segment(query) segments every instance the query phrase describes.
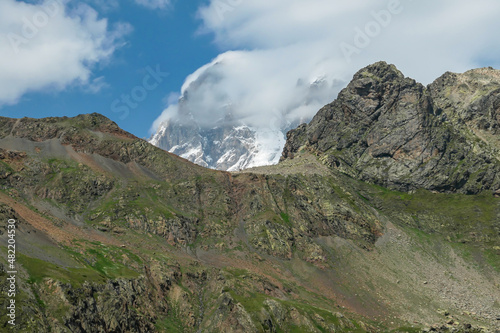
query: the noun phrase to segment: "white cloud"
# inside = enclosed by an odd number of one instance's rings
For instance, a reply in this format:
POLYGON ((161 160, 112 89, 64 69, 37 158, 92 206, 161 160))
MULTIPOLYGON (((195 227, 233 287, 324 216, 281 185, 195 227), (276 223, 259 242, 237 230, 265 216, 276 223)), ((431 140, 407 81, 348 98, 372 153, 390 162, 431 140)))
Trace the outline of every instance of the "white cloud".
POLYGON ((162 122, 180 113, 191 112, 196 120, 209 127, 229 109, 237 119, 244 119, 249 125, 267 126, 272 119, 284 124, 313 116, 321 106, 333 100, 343 84, 347 83, 355 72, 366 65, 381 60, 396 64, 404 74, 427 84, 448 70, 460 72, 486 64, 485 59, 500 59, 500 48, 497 42, 497 33, 500 29, 500 2, 493 0, 479 0, 472 3, 466 0, 421 1, 403 0, 363 0, 355 1, 309 0, 211 0, 208 5, 200 8, 198 14, 203 23, 199 32, 212 34, 217 45, 225 52, 187 78, 181 92, 183 96, 181 104, 171 103, 153 125, 153 130, 162 122), (345 52, 347 44, 351 53, 345 52), (366 28, 370 36, 364 36, 366 28))
POLYGON ((109 87, 109 83, 106 83, 104 75, 99 77, 95 78, 84 87, 84 91, 93 94, 97 93, 103 89, 109 87))
MULTIPOLYGON (((303 110, 308 109, 317 110, 325 104, 325 95, 329 99, 333 98, 342 85, 339 81, 326 79, 322 70, 311 73, 310 68, 317 66, 321 67, 322 59, 317 57, 306 57, 303 50, 295 45, 285 48, 267 51, 244 52, 244 51, 227 52, 221 55, 208 65, 203 67, 186 79, 181 91, 184 101, 181 108, 182 113, 191 112, 199 124, 205 127, 211 127, 228 112, 232 112, 237 119, 256 127, 284 127, 297 120, 304 117, 303 110)), ((164 120, 171 118, 179 109, 175 101, 156 122, 154 128, 164 120)), ((343 71, 341 67, 330 64, 339 71, 343 71)))
POLYGON ((164 9, 169 8, 171 4, 171 0, 135 0, 136 3, 140 5, 144 6, 151 9, 164 9))
POLYGON ((106 19, 98 18, 97 12, 87 5, 81 4, 68 9, 67 1, 51 0, 45 0, 34 4, 12 0, 1 0, 0 5, 0 104, 14 104, 25 94, 32 91, 38 91, 49 88, 53 91, 62 90, 71 85, 81 85, 89 91, 93 91, 105 85, 101 78, 92 79, 92 69, 95 64, 108 60, 119 45, 121 37, 130 31, 131 27, 126 24, 119 24, 111 29, 106 19))

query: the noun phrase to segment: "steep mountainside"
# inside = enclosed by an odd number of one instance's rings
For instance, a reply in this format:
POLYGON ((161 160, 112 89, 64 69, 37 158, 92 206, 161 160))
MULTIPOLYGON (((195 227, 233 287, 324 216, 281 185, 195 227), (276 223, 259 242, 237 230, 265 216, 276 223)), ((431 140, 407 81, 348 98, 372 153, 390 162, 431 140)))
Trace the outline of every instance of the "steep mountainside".
POLYGON ((485 190, 500 190, 500 167, 498 149, 498 124, 500 113, 500 90, 499 71, 488 69, 475 70, 461 75, 447 73, 427 88, 409 78, 405 78, 394 66, 383 63, 378 63, 359 71, 347 88, 342 91, 336 101, 320 110, 309 125, 302 125, 288 134, 288 139, 282 158, 290 158, 302 148, 315 153, 329 166, 359 179, 369 181, 395 190, 408 191, 424 188, 441 192, 455 192, 475 194, 485 190))
MULTIPOLYGON (((81 115, 74 118, 18 119, 0 118, 0 263, 6 265, 7 221, 10 217, 18 220, 17 243, 18 294, 17 332, 419 332, 432 327, 433 331, 490 332, 500 329, 500 199, 493 194, 498 184, 495 121, 495 88, 481 88, 480 83, 492 84, 490 69, 456 75, 425 88, 404 77, 393 67, 380 62, 361 71, 337 101, 321 110, 311 123, 291 132, 281 164, 231 173, 206 169, 160 149, 121 130, 117 125, 99 114, 81 115), (479 99, 463 100, 460 85, 465 81, 479 99), (484 121, 466 115, 462 103, 478 109, 484 121)), ((0 267, 0 306, 5 309, 8 301, 5 265, 0 267)), ((11 331, 3 315, 0 331, 11 331)))

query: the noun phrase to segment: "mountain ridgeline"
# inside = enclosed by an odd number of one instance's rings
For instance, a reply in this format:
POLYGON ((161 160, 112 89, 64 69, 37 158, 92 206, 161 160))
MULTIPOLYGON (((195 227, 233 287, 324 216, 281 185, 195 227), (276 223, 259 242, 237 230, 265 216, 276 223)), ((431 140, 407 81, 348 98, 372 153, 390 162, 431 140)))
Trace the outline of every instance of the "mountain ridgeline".
POLYGON ((291 158, 301 149, 305 149, 319 156, 325 164, 358 179, 375 183, 393 189, 406 192, 421 189, 426 189, 441 192, 476 194, 486 190, 500 190, 499 138, 500 130, 500 72, 492 69, 480 69, 461 74, 447 73, 426 88, 413 80, 405 77, 392 65, 377 63, 358 72, 351 83, 339 95, 337 100, 321 109, 310 123, 288 133, 288 139, 281 159, 291 158))
MULTIPOLYGON (((280 164, 230 172, 206 169, 156 147, 120 129, 114 122, 96 113, 69 118, 21 119, 0 118, 0 281, 0 306, 4 310, 11 300, 7 294, 7 220, 16 219, 17 332, 371 332, 495 332, 500 329, 500 72, 492 69, 479 69, 460 74, 447 73, 427 87, 403 76, 394 66, 381 62, 360 70, 335 101, 321 109, 311 122, 289 132, 280 164)), ((13 331, 4 315, 0 322, 0 331, 13 331)))

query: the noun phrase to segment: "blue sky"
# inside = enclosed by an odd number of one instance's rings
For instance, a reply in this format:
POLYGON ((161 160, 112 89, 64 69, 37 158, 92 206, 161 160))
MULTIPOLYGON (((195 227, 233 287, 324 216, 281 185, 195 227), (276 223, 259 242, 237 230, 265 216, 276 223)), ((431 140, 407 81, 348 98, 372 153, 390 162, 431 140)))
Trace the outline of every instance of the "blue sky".
POLYGON ((61 91, 51 91, 50 87, 34 92, 25 93, 16 104, 3 106, 0 110, 1 116, 14 117, 25 117, 72 116, 83 113, 98 112, 110 118, 126 130, 140 137, 148 137, 151 125, 165 107, 169 93, 178 91, 186 76, 208 62, 218 54, 218 50, 210 35, 196 33, 201 21, 195 17, 199 5, 199 1, 177 1, 174 8, 158 9, 153 10, 130 1, 121 1, 118 8, 104 9, 92 3, 88 3, 99 12, 99 18, 107 18, 110 25, 119 22, 127 22, 133 29, 122 38, 124 45, 116 49, 112 56, 102 63, 98 63, 92 66, 92 78, 103 77, 106 85, 97 92, 92 92, 80 85, 70 85, 61 91), (155 90, 148 91, 148 96, 135 108, 131 108, 128 115, 122 112, 113 112, 111 105, 114 100, 120 99, 122 94, 130 94, 134 86, 141 85, 149 67, 156 70, 157 66, 168 75, 155 90))
POLYGON ((500 65, 500 41, 497 33, 500 29, 500 2, 496 0, 441 0, 361 0, 352 2, 329 0, 217 0, 191 1, 165 0, 0 0, 0 114, 9 117, 73 116, 82 113, 99 112, 110 118, 126 130, 140 137, 149 138, 151 133, 161 122, 174 120, 179 112, 178 96, 189 96, 183 105, 199 122, 209 126, 229 109, 236 118, 256 127, 279 126, 311 118, 321 106, 331 101, 357 70, 380 59, 395 64, 405 74, 427 85, 446 71, 462 72, 472 68, 500 65), (123 100, 125 95, 135 95, 136 100, 123 100), (150 72, 161 71, 160 77, 150 72))

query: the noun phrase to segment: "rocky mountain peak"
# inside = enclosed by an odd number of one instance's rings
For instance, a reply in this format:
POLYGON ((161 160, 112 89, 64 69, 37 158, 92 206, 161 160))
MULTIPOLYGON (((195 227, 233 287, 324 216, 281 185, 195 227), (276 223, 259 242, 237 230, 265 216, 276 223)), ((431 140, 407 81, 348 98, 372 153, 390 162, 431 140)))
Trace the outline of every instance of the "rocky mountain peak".
MULTIPOLYGON (((455 126, 464 126, 471 131, 483 131, 479 135, 481 140, 485 140, 485 137, 498 134, 499 123, 500 115, 499 111, 500 107, 500 71, 490 67, 471 70, 461 74, 447 72, 428 87, 436 107, 444 111, 455 126)), ((493 144, 491 148, 498 148, 498 144, 493 144)))
POLYGON ((356 81, 367 77, 371 77, 376 79, 380 82, 390 82, 399 79, 404 79, 405 77, 394 65, 386 63, 385 61, 381 61, 370 65, 358 71, 354 76, 352 81, 356 81))
POLYGON ((413 79, 407 78, 393 65, 380 61, 359 71, 348 86, 339 95, 337 100, 321 109, 308 126, 304 125, 288 133, 282 159, 293 158, 294 154, 303 149, 309 150, 319 156, 326 165, 359 179, 402 191, 410 191, 422 188, 436 191, 474 193, 491 189, 496 190, 500 183, 500 170, 496 130, 498 126, 500 99, 500 90, 497 82, 498 72, 492 69, 481 69, 461 74, 446 73, 427 88, 413 79), (482 130, 484 135, 474 132, 474 129, 482 130), (468 124, 463 126, 452 126, 459 123, 468 124))

